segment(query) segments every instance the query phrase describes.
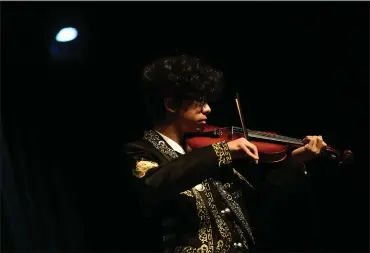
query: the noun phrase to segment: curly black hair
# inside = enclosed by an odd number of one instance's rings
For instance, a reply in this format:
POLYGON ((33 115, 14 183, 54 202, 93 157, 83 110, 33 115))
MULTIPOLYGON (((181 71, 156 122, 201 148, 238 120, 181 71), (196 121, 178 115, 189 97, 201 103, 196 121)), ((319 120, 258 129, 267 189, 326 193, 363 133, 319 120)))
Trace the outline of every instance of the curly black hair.
POLYGON ((184 100, 192 100, 202 102, 211 102, 216 101, 223 89, 223 73, 211 66, 206 64, 202 64, 200 59, 194 56, 184 55, 159 58, 144 68, 142 75, 142 91, 151 114, 155 120, 164 120, 165 115, 164 98, 169 97, 175 100, 179 104, 184 100))

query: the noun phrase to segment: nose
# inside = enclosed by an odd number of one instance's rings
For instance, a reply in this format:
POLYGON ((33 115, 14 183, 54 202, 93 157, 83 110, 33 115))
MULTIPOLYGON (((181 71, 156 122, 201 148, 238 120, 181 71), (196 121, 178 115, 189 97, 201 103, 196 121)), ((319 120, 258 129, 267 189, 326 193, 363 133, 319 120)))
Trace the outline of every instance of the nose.
POLYGON ((202 108, 202 113, 205 114, 205 115, 210 113, 211 112, 211 108, 210 108, 209 104, 205 103, 202 108))

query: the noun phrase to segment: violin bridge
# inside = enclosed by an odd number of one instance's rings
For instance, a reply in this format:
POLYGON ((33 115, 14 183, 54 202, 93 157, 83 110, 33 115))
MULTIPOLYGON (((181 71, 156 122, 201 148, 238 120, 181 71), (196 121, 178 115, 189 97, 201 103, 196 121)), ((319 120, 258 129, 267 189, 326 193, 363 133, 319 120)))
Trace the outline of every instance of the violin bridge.
POLYGON ((234 135, 234 128, 232 125, 231 130, 230 132, 229 130, 229 134, 228 138, 231 140, 234 135))

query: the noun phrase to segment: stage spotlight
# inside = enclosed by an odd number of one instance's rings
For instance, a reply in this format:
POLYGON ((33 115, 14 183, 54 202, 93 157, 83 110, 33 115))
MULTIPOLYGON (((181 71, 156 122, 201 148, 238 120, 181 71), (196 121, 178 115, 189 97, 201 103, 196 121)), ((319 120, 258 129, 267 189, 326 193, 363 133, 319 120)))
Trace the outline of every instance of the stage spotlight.
POLYGON ((75 28, 71 27, 67 27, 62 29, 58 32, 58 33, 55 38, 57 42, 69 42, 77 38, 78 34, 78 32, 75 28))

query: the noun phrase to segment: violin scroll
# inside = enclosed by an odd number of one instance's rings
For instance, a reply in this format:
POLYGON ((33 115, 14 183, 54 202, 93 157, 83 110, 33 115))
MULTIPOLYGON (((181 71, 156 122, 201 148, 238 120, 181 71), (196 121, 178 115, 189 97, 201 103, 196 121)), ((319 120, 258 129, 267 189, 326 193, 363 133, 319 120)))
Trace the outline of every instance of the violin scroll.
POLYGON ((345 150, 341 156, 341 158, 338 163, 340 167, 341 166, 345 166, 348 165, 353 162, 354 158, 354 156, 352 152, 353 151, 347 150, 345 150))
POLYGON ((338 166, 343 167, 348 165, 352 163, 354 159, 354 156, 352 151, 348 150, 346 150, 341 153, 339 151, 329 147, 330 148, 328 148, 322 152, 322 155, 329 158, 329 159, 334 160, 338 163, 338 166))

